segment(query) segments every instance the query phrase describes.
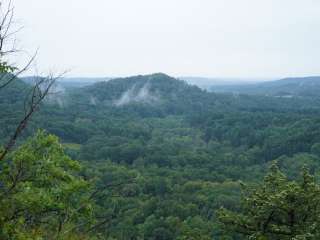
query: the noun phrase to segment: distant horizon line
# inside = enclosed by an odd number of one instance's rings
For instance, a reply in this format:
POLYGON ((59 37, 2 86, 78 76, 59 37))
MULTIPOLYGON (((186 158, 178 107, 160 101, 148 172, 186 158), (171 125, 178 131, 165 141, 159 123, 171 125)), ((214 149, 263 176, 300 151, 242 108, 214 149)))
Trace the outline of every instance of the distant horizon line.
MULTIPOLYGON (((241 80, 242 81, 268 81, 285 79, 292 78, 305 78, 320 77, 320 73, 319 75, 292 75, 280 77, 281 76, 275 77, 227 77, 229 76, 214 77, 198 75, 173 75, 161 72, 154 72, 156 73, 138 74, 127 75, 111 76, 93 76, 83 75, 85 76, 78 75, 74 75, 61 77, 61 79, 73 79, 71 80, 80 79, 98 79, 103 80, 101 79, 106 79, 110 80, 111 79, 124 78, 138 76, 146 76, 155 74, 159 73, 167 75, 177 79, 183 79, 181 80, 187 79, 191 80, 193 79, 212 80, 233 81, 241 80)), ((21 78, 36 77, 41 77, 41 75, 33 75, 27 74, 29 75, 22 75, 21 78)))

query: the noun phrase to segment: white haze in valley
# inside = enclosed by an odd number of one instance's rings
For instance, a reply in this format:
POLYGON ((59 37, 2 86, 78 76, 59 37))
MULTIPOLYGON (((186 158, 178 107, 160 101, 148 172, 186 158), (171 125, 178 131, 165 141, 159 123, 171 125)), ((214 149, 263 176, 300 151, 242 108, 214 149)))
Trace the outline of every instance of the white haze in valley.
MULTIPOLYGON (((154 104, 160 101, 160 94, 151 92, 150 89, 150 83, 148 82, 141 87, 136 84, 127 90, 123 92, 119 98, 112 101, 111 104, 118 107, 134 103, 154 104)), ((69 99, 68 91, 60 84, 56 83, 52 88, 49 93, 46 99, 46 104, 56 105, 62 108, 67 107, 69 99)), ((87 100, 89 105, 95 106, 101 103, 94 95, 89 95, 87 100)), ((106 101, 105 104, 109 104, 106 101)))
POLYGON ((96 106, 97 104, 97 99, 94 97, 92 96, 91 95, 89 100, 90 104, 96 106))
POLYGON ((150 90, 150 84, 146 83, 139 89, 138 90, 136 85, 135 85, 123 93, 120 98, 114 101, 114 105, 119 106, 121 106, 136 102, 137 103, 147 103, 151 104, 156 102, 159 101, 159 97, 156 95, 151 93, 150 90))
POLYGON ((66 106, 66 90, 64 87, 57 83, 55 83, 50 90, 48 96, 47 94, 46 101, 47 103, 57 105, 61 108, 66 106))

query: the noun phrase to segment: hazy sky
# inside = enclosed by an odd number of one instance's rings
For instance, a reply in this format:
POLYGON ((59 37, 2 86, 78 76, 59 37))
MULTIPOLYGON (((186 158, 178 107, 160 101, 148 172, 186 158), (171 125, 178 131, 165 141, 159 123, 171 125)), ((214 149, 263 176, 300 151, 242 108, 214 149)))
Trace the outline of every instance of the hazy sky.
POLYGON ((39 47, 38 68, 44 71, 52 69, 57 70, 72 69, 70 76, 118 76, 162 72, 177 76, 238 77, 272 77, 320 75, 320 0, 89 0, 14 0, 17 18, 24 28, 20 36, 22 46, 30 52, 39 47))

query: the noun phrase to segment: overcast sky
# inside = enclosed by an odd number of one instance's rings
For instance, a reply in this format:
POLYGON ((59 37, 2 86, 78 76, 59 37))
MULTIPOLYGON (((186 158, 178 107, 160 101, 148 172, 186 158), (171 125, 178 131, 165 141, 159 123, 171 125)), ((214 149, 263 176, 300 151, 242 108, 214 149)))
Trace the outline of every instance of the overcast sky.
POLYGON ((237 77, 259 77, 268 78, 292 76, 320 75, 320 0, 89 0, 14 0, 16 16, 24 28, 20 36, 22 46, 30 52, 39 48, 38 67, 41 71, 72 69, 70 76, 119 76, 163 72, 176 76, 237 77))

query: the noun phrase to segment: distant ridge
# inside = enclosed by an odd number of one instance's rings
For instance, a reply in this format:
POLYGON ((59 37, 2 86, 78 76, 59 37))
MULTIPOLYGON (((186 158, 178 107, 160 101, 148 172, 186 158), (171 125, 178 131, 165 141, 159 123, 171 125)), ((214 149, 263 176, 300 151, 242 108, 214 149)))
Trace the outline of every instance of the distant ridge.
MULTIPOLYGON (((93 84, 97 82, 106 81, 107 81, 113 78, 105 77, 96 77, 98 78, 90 77, 62 77, 64 78, 59 78, 57 81, 57 85, 58 83, 59 87, 68 88, 74 88, 87 86, 93 84)), ((35 79, 39 77, 40 76, 28 76, 26 77, 21 77, 22 80, 27 83, 32 83, 34 80, 35 79)))
MULTIPOLYGON (((237 78, 216 78, 194 77, 184 77, 174 78, 162 73, 156 73, 152 74, 118 78, 102 77, 79 77, 61 78, 58 82, 59 87, 66 88, 73 88, 86 87, 91 85, 96 87, 96 84, 103 84, 99 86, 118 86, 120 82, 127 82, 126 87, 131 86, 130 83, 141 85, 146 84, 146 82, 169 81, 177 81, 184 85, 192 85, 213 92, 258 95, 284 97, 320 97, 320 76, 300 77, 295 77, 285 78, 278 80, 255 79, 237 78), (109 84, 105 85, 108 81, 109 84)), ((37 77, 34 76, 20 78, 26 83, 30 83, 37 77)), ((174 88, 164 90, 171 92, 174 88)), ((161 91, 161 84, 157 86, 161 91)))
POLYGON ((209 89, 214 92, 225 92, 245 94, 258 95, 276 96, 281 97, 320 97, 320 76, 314 76, 310 77, 294 77, 260 83, 240 85, 235 85, 213 86, 209 89))
POLYGON ((237 85, 242 85, 247 84, 258 83, 268 81, 272 79, 256 78, 217 78, 201 77, 193 76, 184 76, 178 78, 184 80, 190 84, 198 86, 205 89, 210 89, 210 87, 215 86, 237 85))

